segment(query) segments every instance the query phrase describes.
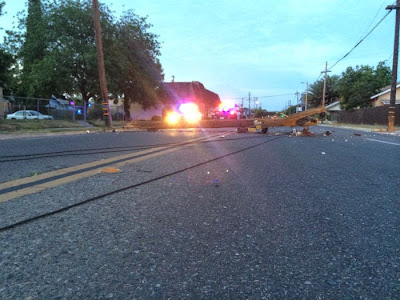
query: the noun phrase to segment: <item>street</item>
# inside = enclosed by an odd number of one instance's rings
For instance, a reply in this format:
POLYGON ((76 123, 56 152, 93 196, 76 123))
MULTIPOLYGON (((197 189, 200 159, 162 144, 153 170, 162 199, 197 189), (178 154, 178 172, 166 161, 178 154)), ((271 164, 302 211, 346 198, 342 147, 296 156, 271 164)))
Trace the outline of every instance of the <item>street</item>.
POLYGON ((98 133, 19 139, 0 140, 0 299, 326 299, 400 299, 400 293, 400 213, 399 208, 400 190, 400 137, 385 134, 319 126, 310 128, 314 136, 287 136, 291 128, 273 128, 266 134, 238 134, 231 130, 98 133), (119 169, 109 173, 102 172, 107 168, 119 169))

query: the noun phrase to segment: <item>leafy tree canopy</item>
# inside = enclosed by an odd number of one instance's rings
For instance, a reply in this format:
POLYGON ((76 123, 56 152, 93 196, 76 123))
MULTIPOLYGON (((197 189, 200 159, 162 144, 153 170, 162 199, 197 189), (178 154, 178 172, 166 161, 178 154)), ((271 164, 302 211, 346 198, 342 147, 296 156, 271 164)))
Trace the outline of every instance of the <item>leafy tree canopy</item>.
POLYGON ((390 67, 386 66, 384 62, 380 62, 376 68, 368 66, 356 66, 356 68, 349 67, 343 73, 338 85, 338 90, 340 94, 340 101, 343 108, 347 110, 359 107, 361 108, 370 106, 370 97, 379 92, 380 89, 385 86, 390 84, 391 76, 391 71, 390 67))
MULTIPOLYGON (((82 99, 87 100, 92 97, 100 101, 100 90, 98 78, 96 49, 91 1, 68 0, 62 1, 43 2, 40 7, 33 10, 33 3, 39 6, 38 1, 30 1, 28 17, 20 19, 22 30, 10 33, 8 39, 8 47, 15 50, 23 69, 20 77, 20 86, 24 80, 29 87, 27 94, 37 97, 49 97, 53 95, 59 96, 65 93, 72 95, 80 95, 82 99), (36 37, 41 43, 42 47, 34 47, 31 37, 36 37), (30 15, 40 16, 41 21, 29 23, 30 15)), ((163 74, 161 65, 158 59, 160 46, 157 40, 157 36, 147 31, 152 27, 147 22, 146 18, 139 17, 131 11, 126 12, 121 18, 117 19, 105 5, 100 5, 100 13, 106 73, 109 92, 116 96, 124 96, 126 105, 132 102, 139 102, 146 107, 153 105, 162 89, 163 74)), ((25 93, 19 88, 19 93, 25 93)))
MULTIPOLYGON (((334 75, 330 76, 328 74, 326 82, 326 86, 325 105, 328 105, 334 102, 339 100, 338 86, 338 82, 340 77, 338 75, 334 75)), ((324 79, 322 78, 314 83, 310 84, 309 88, 308 101, 308 105, 311 107, 317 107, 321 105, 323 92, 324 79)), ((305 98, 305 95, 302 95, 302 98, 305 98)))
MULTIPOLYGON (((0 87, 4 89, 5 89, 6 94, 7 93, 11 83, 12 78, 11 71, 11 67, 14 61, 13 57, 11 54, 0 48, 0 87)), ((4 15, 3 14, 3 8, 6 2, 2 1, 0 3, 0 16, 4 15)))

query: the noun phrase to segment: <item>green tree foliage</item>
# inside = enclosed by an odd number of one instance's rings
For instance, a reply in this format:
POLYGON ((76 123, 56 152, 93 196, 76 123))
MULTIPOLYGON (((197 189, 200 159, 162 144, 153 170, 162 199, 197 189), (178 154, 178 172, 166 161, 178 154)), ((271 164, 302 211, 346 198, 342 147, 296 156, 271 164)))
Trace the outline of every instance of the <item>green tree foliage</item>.
POLYGON ((113 78, 110 82, 109 90, 116 94, 124 95, 124 100, 125 110, 128 114, 128 108, 129 104, 135 102, 139 103, 145 108, 155 105, 159 99, 166 99, 166 94, 163 88, 162 82, 164 78, 162 67, 158 59, 160 46, 157 40, 157 36, 147 31, 152 27, 146 22, 146 18, 139 17, 131 11, 127 11, 116 24, 113 28, 113 38, 105 49, 105 55, 106 63, 109 76, 113 78))
MULTIPOLYGON (((13 56, 4 49, 0 49, 0 87, 3 88, 6 93, 7 93, 10 87, 11 81, 12 80, 11 67, 14 61, 13 56)), ((4 15, 3 14, 3 8, 6 2, 2 1, 0 3, 0 16, 4 15)))
POLYGON ((356 66, 356 68, 348 67, 345 72, 343 72, 338 86, 338 90, 340 94, 340 101, 343 108, 347 110, 359 107, 361 108, 371 106, 370 97, 379 92, 380 89, 385 86, 390 84, 391 74, 390 67, 386 66, 384 62, 380 62, 376 68, 368 66, 356 66))
POLYGON ((22 61, 21 85, 19 85, 18 94, 21 94, 29 96, 43 96, 43 94, 39 92, 40 82, 38 82, 37 74, 35 73, 36 69, 35 65, 44 59, 46 46, 45 33, 46 28, 43 21, 42 4, 40 0, 28 0, 28 15, 25 20, 26 30, 23 43, 18 54, 22 61))
POLYGON ((12 74, 11 70, 10 70, 14 62, 13 56, 9 53, 2 49, 0 49, 0 87, 2 87, 3 88, 5 93, 9 93, 10 87, 12 80, 12 74))
POLYGON ((253 112, 255 117, 258 118, 262 118, 268 115, 268 111, 261 108, 256 108, 258 109, 254 109, 253 112))
POLYGON ((289 115, 297 113, 296 112, 296 105, 291 105, 293 106, 290 106, 285 110, 282 112, 286 115, 289 115))
MULTIPOLYGON (((22 46, 19 50, 21 63, 24 67, 24 72, 29 72, 29 89, 37 97, 49 97, 53 95, 59 96, 65 93, 72 95, 81 95, 82 100, 87 100, 92 97, 99 100, 100 96, 95 39, 91 1, 68 0, 64 1, 55 1, 42 5, 41 26, 44 49, 44 55, 40 51, 33 61, 26 54, 28 35, 28 18, 20 20, 26 27, 26 34, 22 36, 22 46), (29 70, 25 70, 25 66, 28 61, 29 70)), ((108 87, 109 92, 115 96, 124 96, 126 105, 132 102, 142 103, 144 107, 153 105, 162 89, 161 83, 163 79, 162 68, 158 58, 160 54, 156 35, 148 32, 151 26, 146 22, 146 18, 140 18, 128 10, 120 19, 115 18, 106 5, 100 5, 100 14, 104 56, 108 87)), ((9 48, 18 49, 18 45, 20 32, 14 32, 9 37, 9 48)))
MULTIPOLYGON (((323 78, 309 85, 309 89, 308 100, 308 105, 311 107, 317 107, 321 105, 323 92, 324 79, 323 78)), ((325 105, 328 105, 334 102, 339 100, 338 86, 339 78, 341 78, 337 75, 328 76, 327 77, 326 86, 325 105)), ((305 99, 305 94, 301 97, 305 99)))

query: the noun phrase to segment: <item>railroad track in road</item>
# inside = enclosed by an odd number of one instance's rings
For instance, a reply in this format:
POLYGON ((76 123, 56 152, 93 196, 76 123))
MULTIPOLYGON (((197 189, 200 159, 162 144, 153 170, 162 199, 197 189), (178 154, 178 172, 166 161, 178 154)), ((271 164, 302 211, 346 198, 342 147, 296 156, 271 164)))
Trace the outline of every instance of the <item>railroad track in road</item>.
MULTIPOLYGON (((0 184, 0 202, 4 202, 16 198, 38 192, 69 182, 97 174, 104 164, 95 166, 91 169, 87 170, 89 165, 96 163, 97 162, 86 164, 81 168, 77 167, 68 168, 63 171, 67 177, 58 178, 59 174, 54 173, 63 170, 55 171, 38 175, 39 178, 26 178, 0 184), (64 171, 68 170, 68 173, 64 171)), ((283 136, 278 136, 266 139, 263 135, 264 141, 211 159, 180 169, 176 171, 164 174, 148 180, 121 188, 89 198, 53 211, 41 214, 0 228, 1 232, 53 215, 57 214, 102 198, 157 181, 198 167, 263 145, 281 138, 283 136)), ((121 157, 111 158, 105 164, 115 163, 120 164, 132 163, 151 158, 180 149, 191 144, 188 142, 180 146, 168 147, 161 147, 158 151, 144 150, 138 156, 138 153, 134 156, 130 153, 130 159, 127 157, 123 159, 121 157)), ((210 136, 205 138, 211 138, 210 136)))

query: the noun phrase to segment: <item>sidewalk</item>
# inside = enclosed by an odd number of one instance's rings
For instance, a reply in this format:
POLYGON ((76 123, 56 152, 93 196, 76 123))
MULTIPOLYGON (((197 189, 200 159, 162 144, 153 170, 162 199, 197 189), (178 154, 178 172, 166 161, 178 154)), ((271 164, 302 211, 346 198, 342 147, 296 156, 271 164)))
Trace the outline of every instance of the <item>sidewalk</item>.
POLYGON ((394 132, 387 132, 387 125, 377 125, 357 124, 351 124, 339 123, 328 121, 324 121, 323 125, 322 123, 317 126, 324 127, 332 127, 341 128, 352 129, 369 132, 373 132, 392 135, 399 136, 400 136, 400 127, 396 126, 394 132))

